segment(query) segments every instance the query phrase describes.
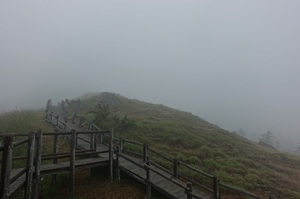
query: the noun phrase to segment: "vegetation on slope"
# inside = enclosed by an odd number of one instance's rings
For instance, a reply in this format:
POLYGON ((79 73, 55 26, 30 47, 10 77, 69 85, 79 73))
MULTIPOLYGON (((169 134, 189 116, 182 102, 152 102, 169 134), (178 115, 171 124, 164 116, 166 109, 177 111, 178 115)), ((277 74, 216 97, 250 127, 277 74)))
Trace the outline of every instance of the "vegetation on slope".
POLYGON ((272 193, 279 198, 300 198, 300 158, 290 154, 280 152, 274 149, 268 148, 211 124, 190 113, 180 111, 161 105, 156 105, 136 100, 128 99, 118 94, 106 93, 101 94, 87 98, 81 101, 81 105, 68 107, 69 113, 77 112, 79 115, 83 115, 87 121, 93 121, 95 117, 95 112, 98 103, 104 101, 109 105, 111 113, 121 116, 127 116, 135 121, 135 129, 125 133, 116 131, 116 136, 124 138, 137 140, 146 143, 163 154, 170 157, 175 157, 213 175, 218 176, 222 182, 239 187, 265 197, 272 193))

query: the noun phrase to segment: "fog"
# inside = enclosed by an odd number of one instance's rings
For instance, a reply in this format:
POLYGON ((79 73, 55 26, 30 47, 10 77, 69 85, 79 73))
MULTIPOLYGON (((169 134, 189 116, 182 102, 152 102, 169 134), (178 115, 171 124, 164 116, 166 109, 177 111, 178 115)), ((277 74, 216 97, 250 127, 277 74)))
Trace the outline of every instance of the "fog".
POLYGON ((230 131, 243 128, 248 138, 257 139, 259 135, 269 130, 280 140, 282 150, 291 150, 300 138, 300 105, 299 79, 300 69, 300 1, 296 0, 283 1, 279 0, 253 0, 249 1, 231 0, 224 1, 216 0, 194 0, 180 1, 176 0, 128 1, 81 1, 77 0, 53 1, 12 1, 0 1, 0 112, 18 109, 44 107, 49 98, 57 101, 67 98, 71 99, 82 95, 87 92, 97 92, 108 91, 118 93, 127 97, 165 105, 192 113, 230 131))

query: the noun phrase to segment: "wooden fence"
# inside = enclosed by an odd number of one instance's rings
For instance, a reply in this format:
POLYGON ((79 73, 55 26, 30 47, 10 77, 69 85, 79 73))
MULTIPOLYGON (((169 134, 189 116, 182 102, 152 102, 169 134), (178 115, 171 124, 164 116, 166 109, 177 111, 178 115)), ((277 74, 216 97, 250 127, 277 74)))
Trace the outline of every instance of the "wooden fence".
MULTIPOLYGON (((254 194, 240 189, 221 182, 217 177, 209 174, 205 172, 191 166, 175 158, 173 159, 165 156, 160 152, 156 151, 148 146, 147 144, 135 141, 119 138, 115 138, 113 139, 119 143, 115 152, 117 156, 116 158, 117 162, 116 164, 118 165, 118 159, 121 157, 141 167, 141 165, 134 162, 129 158, 123 154, 141 158, 145 163, 144 169, 147 174, 150 170, 165 178, 181 187, 185 189, 187 194, 188 198, 192 198, 201 199, 201 198, 193 194, 193 186, 199 187, 203 190, 207 192, 212 194, 215 199, 221 199, 221 187, 225 191, 231 191, 236 193, 242 196, 246 196, 250 198, 259 199, 263 198, 254 194), (179 167, 184 167, 190 172, 208 179, 208 181, 211 181, 211 187, 206 184, 203 185, 187 176, 185 176, 185 173, 179 173, 179 167), (186 184, 178 184, 175 180, 168 178, 170 177, 165 175, 160 171, 173 175, 174 179, 181 179, 186 184), (130 147, 125 147, 126 144, 134 145, 140 147, 140 150, 130 150, 130 147), (160 164, 155 161, 157 157, 161 158, 165 164, 160 164), (164 166, 168 163, 173 166, 167 168, 164 166)), ((119 171, 115 171, 118 174, 116 178, 119 179, 119 171)), ((150 178, 146 180, 150 182, 150 178)), ((147 188, 148 191, 152 189, 147 188)))
POLYGON ((74 129, 69 132, 58 132, 58 130, 52 133, 43 133, 42 131, 34 132, 27 134, 16 134, 0 135, 4 145, 0 147, 0 152, 2 152, 0 190, 0 198, 12 198, 20 192, 24 187, 24 198, 39 198, 39 190, 41 179, 41 175, 52 175, 52 184, 56 185, 56 173, 61 172, 69 172, 70 180, 70 190, 69 194, 72 199, 74 197, 75 183, 75 167, 84 167, 88 168, 103 165, 108 165, 110 170, 109 178, 113 180, 113 159, 112 155, 113 147, 112 143, 113 133, 113 129, 108 130, 81 132, 76 132, 74 129), (96 150, 95 137, 99 135, 107 134, 111 141, 110 147, 105 150, 96 150), (58 148, 59 142, 59 136, 68 137, 70 138, 69 145, 70 143, 69 151, 59 152, 58 148), (49 153, 50 152, 43 153, 43 138, 48 136, 53 137, 53 151, 49 153), (13 156, 13 150, 22 145, 27 145, 27 150, 26 154, 17 157, 13 156), (107 161, 97 160, 93 157, 103 153, 108 153, 109 157, 107 161), (16 168, 12 166, 13 161, 17 161, 20 160, 26 160, 26 164, 16 168), (79 157, 82 156, 90 158, 83 162, 82 159, 76 162, 76 157, 79 157), (27 136, 27 138, 14 142, 14 138, 20 136, 27 136), (91 145, 88 150, 81 146, 83 144, 91 145), (89 139, 88 140, 79 136, 82 135, 88 135, 89 139), (63 159, 60 164, 58 160, 63 159), (67 159, 68 164, 65 164, 67 159))

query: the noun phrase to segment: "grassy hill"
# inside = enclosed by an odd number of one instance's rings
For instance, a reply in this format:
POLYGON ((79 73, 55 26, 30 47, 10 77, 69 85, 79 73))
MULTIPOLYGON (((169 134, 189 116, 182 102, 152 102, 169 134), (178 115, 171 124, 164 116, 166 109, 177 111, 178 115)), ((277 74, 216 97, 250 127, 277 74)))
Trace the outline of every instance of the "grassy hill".
POLYGON ((222 182, 239 187, 265 197, 272 193, 279 198, 300 198, 300 158, 291 154, 286 153, 282 153, 276 150, 249 140, 220 128, 200 118, 189 113, 170 108, 163 105, 157 105, 133 99, 129 99, 117 94, 105 92, 105 93, 88 94, 81 98, 81 106, 69 106, 68 110, 71 115, 74 112, 84 116, 86 120, 91 121, 95 118, 95 113, 91 112, 96 109, 98 102, 104 102, 108 104, 111 115, 117 115, 121 117, 126 115, 135 121, 135 128, 127 132, 116 132, 117 137, 132 139, 149 144, 153 148, 159 151, 163 154, 169 157, 175 157, 200 169, 211 174, 219 177, 222 182))
MULTIPOLYGON (((75 112, 84 116, 86 120, 92 121, 95 117, 95 113, 93 113, 99 102, 104 101, 109 105, 111 115, 119 114, 120 119, 127 114, 129 118, 135 120, 135 128, 129 131, 121 132, 115 131, 116 136, 136 140, 147 143, 152 147, 168 157, 175 157, 188 163, 199 169, 211 174, 219 177, 221 181, 244 189, 265 197, 272 193, 278 198, 291 198, 295 199, 300 198, 300 158, 291 154, 286 153, 282 153, 266 146, 262 146, 254 142, 222 129, 200 118, 189 113, 170 108, 163 105, 157 105, 136 100, 129 99, 117 94, 107 93, 88 94, 81 99, 81 105, 67 106, 70 115, 75 112)), ((108 184, 108 180, 102 178, 97 180, 89 178, 87 173, 77 173, 76 194, 76 198, 96 198, 100 193, 112 193, 112 189, 121 189, 122 195, 107 195, 108 198, 138 198, 143 197, 143 187, 127 181, 125 182, 108 184), (89 187, 89 195, 84 191, 89 187)), ((44 132, 49 132, 54 131, 52 127, 44 121, 44 110, 25 110, 9 112, 0 115, 0 133, 14 133, 35 131, 42 128, 44 132)), ((42 194, 43 198, 63 198, 67 197, 67 192, 66 188, 68 183, 66 176, 62 176, 58 188, 53 188, 49 182, 47 185, 47 177, 43 182, 43 190, 42 194)))

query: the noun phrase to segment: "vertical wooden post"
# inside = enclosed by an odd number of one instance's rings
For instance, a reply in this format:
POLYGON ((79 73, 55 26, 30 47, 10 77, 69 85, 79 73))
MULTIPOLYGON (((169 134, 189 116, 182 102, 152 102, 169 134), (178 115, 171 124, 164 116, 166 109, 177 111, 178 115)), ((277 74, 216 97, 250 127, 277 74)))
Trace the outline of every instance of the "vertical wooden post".
POLYGON ((117 181, 120 181, 121 177, 120 179, 120 165, 119 158, 120 150, 120 146, 117 146, 116 161, 116 177, 117 181))
POLYGON ((35 138, 35 134, 34 132, 30 132, 29 135, 28 147, 27 160, 27 166, 26 181, 25 194, 25 198, 28 199, 32 197, 32 185, 34 169, 34 148, 35 138))
POLYGON ((40 174, 41 161, 42 151, 42 135, 43 135, 41 130, 38 130, 37 133, 36 138, 37 142, 36 149, 35 166, 35 183, 33 195, 35 199, 38 199, 39 197, 39 193, 40 177, 41 179, 40 174))
MULTIPOLYGON (((95 150, 95 137, 93 132, 91 132, 90 135, 90 150, 95 150)), ((90 155, 91 158, 96 156, 94 155, 90 155)))
POLYGON ((188 182, 187 185, 186 193, 187 195, 187 199, 192 199, 192 195, 191 194, 193 190, 192 187, 192 183, 188 182))
POLYGON ((75 124, 75 119, 77 115, 76 114, 75 112, 72 118, 72 123, 75 124))
POLYGON ((119 153, 122 154, 123 152, 123 146, 124 140, 121 138, 120 137, 119 144, 120 148, 119 153))
POLYGON ((75 157, 76 137, 76 132, 73 128, 71 131, 71 136, 70 153, 70 189, 69 196, 70 198, 74 198, 75 186, 75 157))
POLYGON ((56 125, 58 128, 59 119, 59 115, 57 115, 56 120, 57 118, 56 125))
POLYGON ((63 123, 64 127, 64 132, 68 131, 67 130, 67 124, 65 123, 63 123))
POLYGON ((53 117, 52 119, 53 113, 54 112, 50 112, 50 121, 52 125, 53 121, 53 117))
MULTIPOLYGON (((53 154, 57 154, 58 152, 58 135, 56 134, 54 135, 53 150, 53 154)), ((57 176, 58 175, 54 174, 52 176, 52 186, 54 187, 56 186, 56 182, 57 176)), ((58 160, 57 162, 57 158, 53 158, 53 164, 57 164, 58 160)), ((58 131, 56 128, 55 133, 58 133, 58 131)))
POLYGON ((148 153, 148 145, 144 143, 143 146, 143 161, 146 162, 147 161, 148 153))
POLYGON ((90 135, 90 149, 93 150, 95 149, 95 145, 94 147, 95 143, 95 137, 93 132, 91 132, 90 135))
POLYGON ((173 174, 175 178, 178 178, 178 161, 176 157, 173 161, 173 174))
POLYGON ((100 133, 99 137, 100 135, 99 142, 102 146, 103 142, 103 133, 100 133))
POLYGON ((1 174, 0 193, 0 198, 7 199, 9 198, 9 193, 10 179, 11 168, 12 162, 13 142, 13 136, 11 135, 7 135, 9 136, 4 136, 3 145, 2 159, 1 174))
POLYGON ((113 128, 110 128, 109 133, 109 176, 111 182, 113 179, 113 132, 114 132, 113 128))
POLYGON ((219 187, 219 181, 217 177, 215 175, 213 178, 213 185, 214 195, 214 199, 219 199, 220 198, 219 187))
POLYGON ((79 127, 82 127, 84 120, 85 119, 81 116, 80 118, 79 127))
MULTIPOLYGON (((146 194, 147 194, 146 198, 149 199, 151 198, 151 181, 150 170, 147 166, 146 169, 146 194)), ((146 165, 149 166, 151 165, 149 159, 149 157, 145 158, 147 159, 146 161, 146 165)))

